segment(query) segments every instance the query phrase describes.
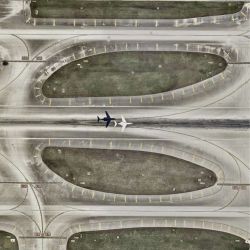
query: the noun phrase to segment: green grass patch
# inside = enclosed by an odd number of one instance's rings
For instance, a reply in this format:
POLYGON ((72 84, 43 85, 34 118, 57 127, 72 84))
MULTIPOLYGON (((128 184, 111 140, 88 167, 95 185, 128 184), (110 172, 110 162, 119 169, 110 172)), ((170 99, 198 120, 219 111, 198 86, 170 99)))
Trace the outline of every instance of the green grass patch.
POLYGON ((132 228, 128 229, 121 229, 101 231, 83 232, 72 235, 68 241, 67 250, 135 250, 207 250, 248 250, 249 248, 248 244, 244 243, 244 240, 236 236, 222 232, 199 229, 175 228, 132 228))
POLYGON ((0 249, 3 250, 16 250, 20 249, 18 248, 18 244, 17 240, 15 236, 9 233, 4 231, 0 231, 0 249))
POLYGON ((159 93, 169 91, 187 86, 204 80, 224 71, 227 65, 226 61, 221 57, 216 55, 205 53, 179 52, 150 51, 142 52, 117 52, 101 54, 89 57, 69 63, 61 68, 49 77, 45 82, 42 88, 43 94, 49 98, 89 97, 122 96, 134 96, 159 93))
POLYGON ((46 147, 42 154, 42 158, 45 164, 54 172, 66 180, 76 185, 93 190, 120 194, 143 195, 162 195, 187 192, 202 189, 214 185, 217 179, 215 174, 211 171, 205 168, 183 160, 162 154, 124 150, 93 149, 71 148, 66 148, 46 147))
POLYGON ((190 2, 146 1, 96 1, 74 0, 37 0, 31 2, 31 9, 32 17, 49 18, 72 18, 117 19, 179 19, 197 17, 220 15, 235 13, 241 10, 244 3, 242 2, 190 2))

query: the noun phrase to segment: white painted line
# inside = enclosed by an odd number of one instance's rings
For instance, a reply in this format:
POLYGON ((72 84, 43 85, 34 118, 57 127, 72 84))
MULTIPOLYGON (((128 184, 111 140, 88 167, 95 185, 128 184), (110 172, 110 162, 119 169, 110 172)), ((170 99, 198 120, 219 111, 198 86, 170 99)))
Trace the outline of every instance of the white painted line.
POLYGON ((192 86, 193 93, 195 93, 195 89, 193 85, 192 86))
POLYGON ((154 100, 154 99, 152 95, 151 96, 151 101, 153 104, 154 100))

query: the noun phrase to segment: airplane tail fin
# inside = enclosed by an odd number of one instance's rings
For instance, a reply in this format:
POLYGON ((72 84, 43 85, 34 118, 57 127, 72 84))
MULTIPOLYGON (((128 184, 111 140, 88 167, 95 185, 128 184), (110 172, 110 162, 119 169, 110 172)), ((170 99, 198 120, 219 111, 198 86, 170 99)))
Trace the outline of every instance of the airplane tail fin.
POLYGON ((98 115, 97 118, 98 124, 100 120, 100 117, 98 115))

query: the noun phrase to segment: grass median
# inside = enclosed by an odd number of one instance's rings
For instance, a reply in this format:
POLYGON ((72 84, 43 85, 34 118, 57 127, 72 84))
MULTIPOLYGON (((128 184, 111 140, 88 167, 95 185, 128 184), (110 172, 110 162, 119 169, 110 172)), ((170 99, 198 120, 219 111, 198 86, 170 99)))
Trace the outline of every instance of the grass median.
POLYGON ((68 241, 67 250, 122 250, 196 250, 248 250, 249 246, 244 241, 244 240, 236 236, 226 233, 215 231, 200 229, 176 228, 131 228, 127 229, 122 229, 101 231, 83 232, 72 235, 68 241))
POLYGON ((217 179, 215 174, 211 171, 207 169, 187 161, 169 156, 155 153, 124 150, 93 149, 71 148, 66 148, 46 147, 42 154, 42 158, 45 164, 54 172, 66 180, 78 186, 86 188, 110 193, 140 195, 161 195, 181 193, 203 189, 214 185, 217 179))
POLYGON ((159 93, 169 91, 188 86, 206 79, 220 73, 225 70, 227 63, 222 57, 212 54, 205 53, 154 51, 138 52, 116 52, 103 54, 92 56, 72 62, 62 67, 48 78, 45 82, 42 88, 43 94, 49 98, 89 97, 122 96, 134 96, 159 93))
POLYGON ((243 2, 199 2, 193 1, 189 2, 161 1, 96 1, 74 0, 33 0, 30 5, 31 9, 32 17, 47 18, 63 18, 108 19, 178 19, 198 17, 220 15, 236 13, 241 10, 243 6, 243 2))

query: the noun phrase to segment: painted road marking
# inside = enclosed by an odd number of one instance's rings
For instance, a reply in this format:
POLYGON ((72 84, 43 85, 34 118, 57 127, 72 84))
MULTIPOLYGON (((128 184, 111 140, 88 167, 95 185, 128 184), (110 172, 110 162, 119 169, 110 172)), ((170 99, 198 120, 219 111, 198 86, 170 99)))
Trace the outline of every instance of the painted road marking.
POLYGON ((192 86, 193 93, 195 93, 195 89, 193 85, 192 86))
POLYGON ((214 85, 215 85, 215 82, 213 77, 212 76, 211 80, 214 85))

